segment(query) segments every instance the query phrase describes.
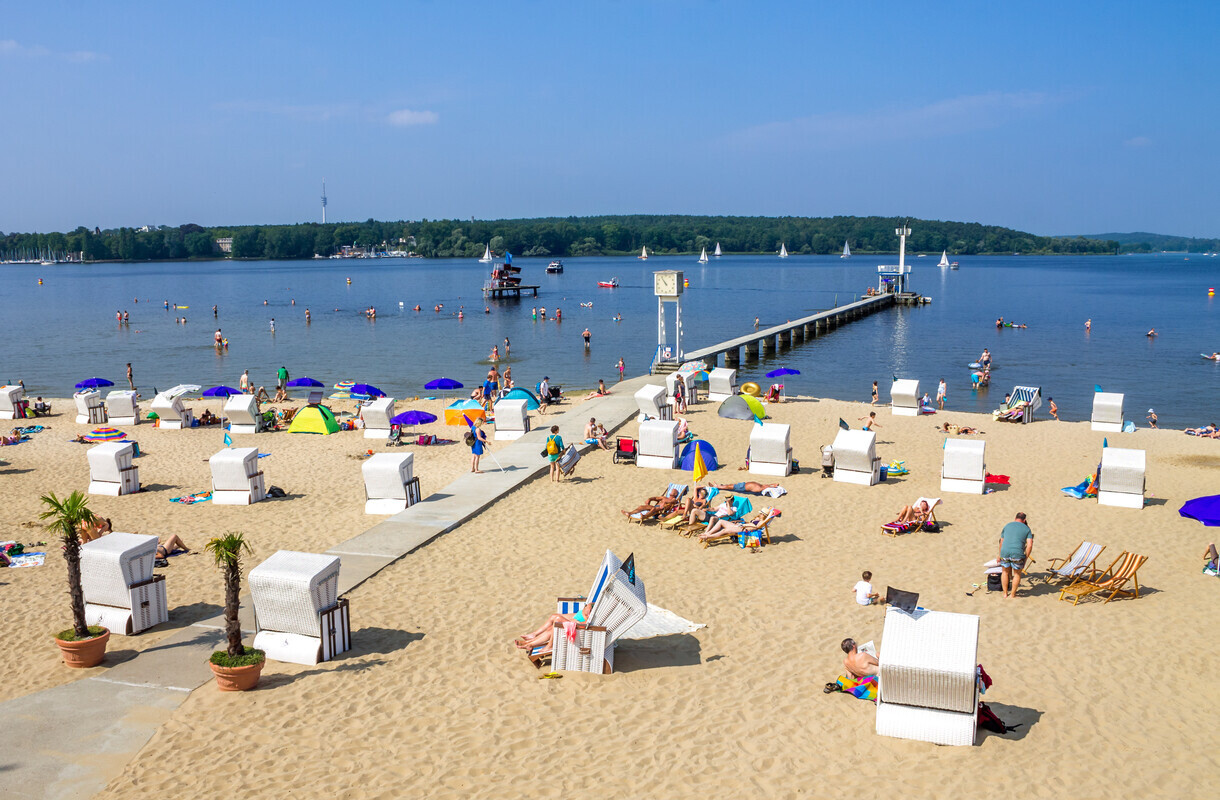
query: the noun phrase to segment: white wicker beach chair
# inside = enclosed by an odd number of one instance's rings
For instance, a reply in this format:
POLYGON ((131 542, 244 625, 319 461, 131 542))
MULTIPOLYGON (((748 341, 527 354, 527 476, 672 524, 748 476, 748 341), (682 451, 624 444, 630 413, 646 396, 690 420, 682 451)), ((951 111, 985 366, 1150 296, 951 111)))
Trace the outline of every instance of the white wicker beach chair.
POLYGON ((360 414, 364 421, 364 430, 363 439, 390 439, 392 426, 390 420, 395 414, 395 399, 390 397, 380 397, 372 400, 361 408, 360 414))
POLYGON ((258 502, 266 497, 263 471, 259 470, 258 448, 252 447, 246 448, 226 448, 210 457, 209 462, 212 478, 212 502, 217 505, 246 505, 258 502))
POLYGON ((157 413, 159 421, 159 428, 175 430, 192 427, 193 414, 185 405, 180 396, 170 394, 163 392, 155 396, 149 408, 157 413))
POLYGON ((1033 414, 1042 406, 1041 392, 1040 387, 1015 386, 1010 394, 1009 404, 1010 408, 1022 407, 1021 424, 1027 424, 1033 421, 1033 414))
POLYGON ((668 403, 666 386, 649 384, 642 387, 636 392, 634 396, 641 414, 651 419, 673 420, 673 407, 668 403))
POLYGON ((139 424, 139 407, 136 392, 131 390, 118 390, 108 393, 105 403, 105 409, 109 424, 117 426, 134 425, 139 424))
POLYGON ((19 385, 5 385, 0 387, 0 419, 22 419, 23 413, 21 404, 24 398, 24 389, 19 385))
POLYGON ((737 373, 735 369, 718 367, 711 370, 709 374, 709 383, 708 398, 712 401, 721 401, 729 399, 737 394, 737 373))
POLYGON ((1102 451, 1100 471, 1098 477, 1098 504, 1138 509, 1143 508, 1144 501, 1146 457, 1145 451, 1132 449, 1105 447, 1102 451))
POLYGON ((502 399, 495 403, 493 407, 495 418, 494 440, 514 440, 519 438, 530 430, 527 400, 523 399, 502 399))
POLYGON ((260 411, 255 395, 249 394, 238 394, 227 397, 223 407, 223 415, 228 419, 230 434, 253 434, 264 430, 264 419, 260 411))
POLYGON ((790 428, 789 424, 763 423, 759 425, 752 425, 749 448, 749 464, 748 471, 753 474, 784 477, 791 473, 792 451, 790 444, 790 428))
POLYGON ((877 734, 947 745, 973 745, 975 738, 978 701, 977 662, 979 617, 972 615, 920 610, 910 613, 891 607, 886 614, 879 660, 879 692, 876 730, 877 734))
POLYGON ((587 603, 593 607, 586 614, 587 623, 575 623, 574 640, 568 638, 564 625, 560 623, 554 626, 552 641, 552 666, 554 670, 587 672, 597 674, 609 674, 613 672, 615 641, 647 615, 646 591, 642 578, 636 575, 633 583, 622 569, 622 562, 608 549, 592 586, 585 598, 559 598, 559 614, 574 613, 587 603))
POLYGON ((919 380, 907 379, 899 379, 894 381, 891 387, 891 407, 893 415, 912 416, 919 416, 919 380))
POLYGON ((840 429, 833 443, 834 465, 833 479, 836 481, 868 486, 878 483, 880 479, 880 466, 881 460, 876 454, 876 435, 874 431, 845 430, 840 429))
POLYGON ((330 660, 351 647, 349 601, 338 597, 338 581, 341 563, 337 556, 280 550, 249 572, 249 585, 255 612, 256 630, 253 646, 264 651, 269 659, 307 665, 330 660))
POLYGON ((402 511, 420 500, 419 481, 413 477, 413 453, 378 453, 364 461, 361 468, 366 493, 365 514, 394 514, 402 511))
POLYGON ((698 388, 694 372, 675 372, 666 376, 666 390, 668 401, 672 404, 677 383, 681 380, 687 405, 699 403, 698 388))
POLYGON ((947 439, 944 444, 941 486, 941 491, 977 494, 984 494, 986 473, 985 458, 985 442, 976 440, 947 439))
POLYGON ((90 472, 90 480, 87 490, 88 494, 115 496, 137 493, 140 489, 138 469, 133 463, 134 453, 134 444, 130 442, 110 441, 97 444, 86 451, 90 472))
POLYGON ((1095 431, 1114 432, 1121 432, 1124 420, 1123 406, 1124 402, 1124 393, 1096 392, 1094 396, 1093 409, 1091 419, 1091 429, 1095 431))
POLYGON ((658 469, 677 469, 679 456, 677 440, 678 422, 672 420, 652 419, 639 424, 637 466, 658 469))
POLYGON ((75 393, 73 397, 77 409, 76 424, 92 424, 96 425, 105 423, 107 420, 105 407, 101 398, 101 393, 96 390, 86 390, 75 393))
POLYGON ((165 576, 153 573, 157 543, 157 536, 112 532, 81 546, 80 555, 81 581, 85 599, 86 622, 90 625, 100 625, 119 635, 131 635, 168 620, 165 576))

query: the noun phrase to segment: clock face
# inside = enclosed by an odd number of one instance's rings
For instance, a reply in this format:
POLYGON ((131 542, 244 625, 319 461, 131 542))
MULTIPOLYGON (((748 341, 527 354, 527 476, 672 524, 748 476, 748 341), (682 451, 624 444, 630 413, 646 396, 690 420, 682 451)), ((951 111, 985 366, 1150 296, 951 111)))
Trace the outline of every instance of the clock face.
POLYGON ((660 296, 673 297, 679 295, 681 291, 681 280, 678 273, 672 272, 667 272, 663 273, 654 273, 654 294, 660 296))

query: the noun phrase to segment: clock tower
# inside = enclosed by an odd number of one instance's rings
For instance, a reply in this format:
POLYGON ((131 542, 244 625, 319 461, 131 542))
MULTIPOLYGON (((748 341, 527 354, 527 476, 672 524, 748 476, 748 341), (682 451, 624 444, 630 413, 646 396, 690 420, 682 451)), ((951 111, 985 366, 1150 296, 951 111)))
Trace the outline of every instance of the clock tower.
POLYGON ((682 348, 681 297, 684 287, 684 277, 682 271, 667 270, 654 272, 654 293, 658 299, 658 346, 653 366, 666 365, 681 365, 683 357, 682 348), (667 342, 666 304, 673 304, 674 332, 673 345, 667 342))

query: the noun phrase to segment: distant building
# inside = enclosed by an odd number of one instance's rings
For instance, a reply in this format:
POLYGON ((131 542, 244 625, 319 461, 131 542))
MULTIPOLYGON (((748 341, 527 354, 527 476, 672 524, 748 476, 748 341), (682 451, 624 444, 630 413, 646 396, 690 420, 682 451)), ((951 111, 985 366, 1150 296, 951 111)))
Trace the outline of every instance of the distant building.
POLYGON ((216 238, 216 244, 221 252, 228 254, 232 252, 233 237, 216 238))

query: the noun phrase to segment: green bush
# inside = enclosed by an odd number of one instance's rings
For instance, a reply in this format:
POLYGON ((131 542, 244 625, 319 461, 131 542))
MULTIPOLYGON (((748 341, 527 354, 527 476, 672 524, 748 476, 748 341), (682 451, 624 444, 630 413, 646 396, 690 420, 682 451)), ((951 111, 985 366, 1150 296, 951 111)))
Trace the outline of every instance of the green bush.
POLYGON ((242 655, 232 656, 225 650, 215 651, 210 658, 210 663, 225 668, 234 668, 259 664, 265 662, 265 655, 264 651, 246 647, 242 655))
POLYGON ((81 641, 97 637, 103 635, 107 630, 101 626, 87 626, 88 636, 77 636, 75 629, 73 628, 66 629, 56 634, 55 638, 64 642, 81 641))

